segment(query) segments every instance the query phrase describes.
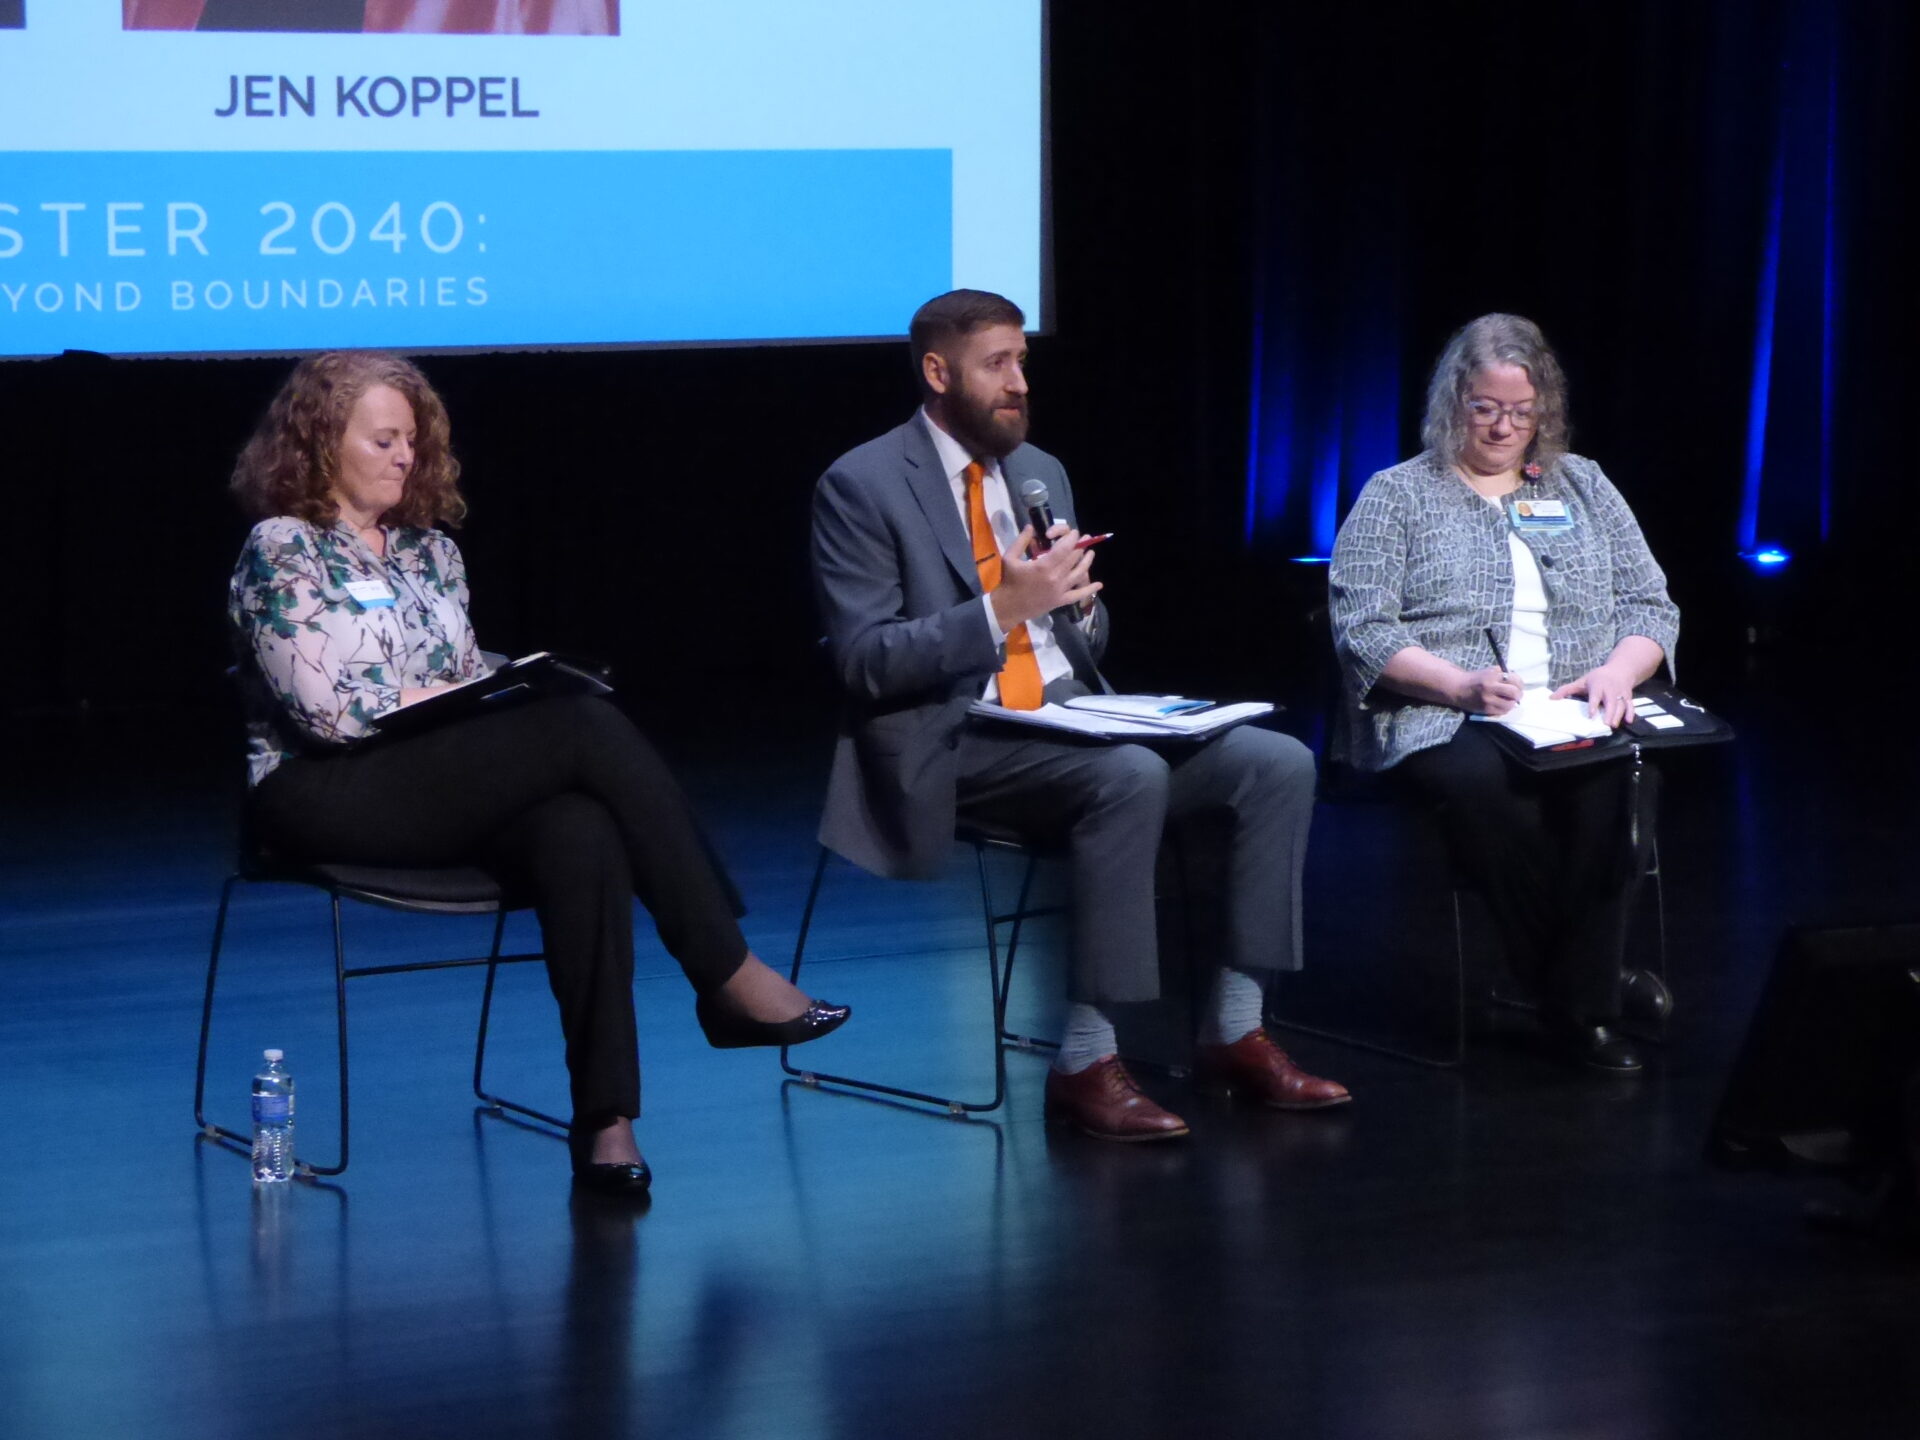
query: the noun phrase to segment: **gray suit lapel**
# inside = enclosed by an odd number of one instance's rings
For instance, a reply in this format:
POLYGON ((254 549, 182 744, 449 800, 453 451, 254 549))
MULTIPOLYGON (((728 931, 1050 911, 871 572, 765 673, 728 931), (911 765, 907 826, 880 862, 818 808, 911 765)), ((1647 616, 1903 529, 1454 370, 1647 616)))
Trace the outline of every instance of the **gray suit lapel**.
POLYGON ((962 524, 948 480, 943 473, 937 453, 922 421, 917 417, 906 424, 903 442, 908 487, 925 515, 943 555, 971 594, 982 593, 966 527, 962 524))

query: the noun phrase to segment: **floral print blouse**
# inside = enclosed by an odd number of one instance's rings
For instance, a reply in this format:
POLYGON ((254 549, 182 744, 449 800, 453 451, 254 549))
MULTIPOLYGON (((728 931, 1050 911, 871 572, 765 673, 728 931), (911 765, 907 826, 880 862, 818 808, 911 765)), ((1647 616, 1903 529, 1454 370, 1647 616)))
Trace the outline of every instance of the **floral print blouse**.
POLYGON ((468 591, 464 564, 455 543, 441 531, 389 526, 384 559, 374 554, 344 521, 326 528, 288 516, 257 523, 244 545, 230 583, 228 613, 234 635, 246 712, 250 784, 259 784, 287 757, 347 745, 370 734, 374 718, 399 707, 402 688, 473 679, 486 673, 467 613, 468 591))

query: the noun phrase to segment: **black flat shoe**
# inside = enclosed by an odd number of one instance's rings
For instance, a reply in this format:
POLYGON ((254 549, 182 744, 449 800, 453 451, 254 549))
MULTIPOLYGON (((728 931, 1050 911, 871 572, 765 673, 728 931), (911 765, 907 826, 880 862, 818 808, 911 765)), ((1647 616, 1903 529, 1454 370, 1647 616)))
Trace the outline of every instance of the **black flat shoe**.
POLYGON ((1659 975, 1649 970, 1627 968, 1622 971, 1621 1005, 1624 1018, 1645 1025, 1664 1026, 1671 1015, 1674 1003, 1671 992, 1659 975))
POLYGON ((650 1169, 643 1160, 637 1163, 588 1163, 574 1166, 573 1181, 576 1188, 606 1195, 638 1197, 648 1194, 652 1178, 650 1169))
POLYGON ((638 1197, 649 1193, 652 1175, 646 1161, 601 1163, 590 1160, 592 1136, 570 1136, 569 1149, 572 1161, 573 1182, 576 1188, 606 1195, 638 1197))
POLYGON ((1559 1059, 1588 1068, 1618 1075, 1639 1074, 1644 1068, 1642 1058, 1631 1040, 1602 1024, 1563 1018, 1549 1018, 1546 1023, 1546 1033, 1550 1044, 1559 1059))
POLYGON ((712 1048, 737 1048, 796 1045, 823 1037, 839 1027, 850 1017, 850 1007, 811 1002, 805 1012, 790 1020, 779 1022, 756 1021, 731 1011, 713 997, 703 996, 696 1000, 696 1017, 712 1048))

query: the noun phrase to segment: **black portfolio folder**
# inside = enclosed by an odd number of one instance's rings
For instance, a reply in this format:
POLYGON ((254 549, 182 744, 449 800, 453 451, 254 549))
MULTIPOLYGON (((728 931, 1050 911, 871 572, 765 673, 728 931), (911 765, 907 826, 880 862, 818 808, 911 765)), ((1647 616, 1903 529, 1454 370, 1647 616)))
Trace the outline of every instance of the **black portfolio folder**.
POLYGON ((1636 715, 1606 737, 1538 747, 1503 725, 1489 724, 1493 736, 1509 756, 1525 768, 1543 771, 1570 768, 1674 748, 1725 743, 1735 738, 1732 725, 1668 683, 1651 680, 1636 688, 1635 697, 1652 700, 1665 714, 1680 723, 1661 726, 1636 715))
POLYGON ((561 695, 612 693, 603 668, 584 661, 563 658, 544 651, 511 660, 487 676, 376 717, 373 721, 374 738, 391 738, 419 733, 530 698, 561 695))

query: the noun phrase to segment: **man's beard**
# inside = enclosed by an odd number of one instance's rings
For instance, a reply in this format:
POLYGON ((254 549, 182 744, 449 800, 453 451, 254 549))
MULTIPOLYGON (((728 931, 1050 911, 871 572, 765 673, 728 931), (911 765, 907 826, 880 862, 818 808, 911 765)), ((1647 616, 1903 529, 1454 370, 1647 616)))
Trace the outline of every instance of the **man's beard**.
POLYGON ((994 405, 979 400, 963 388, 957 388, 947 395, 947 416, 952 434, 974 456, 1002 460, 1025 441, 1029 426, 1029 406, 1027 396, 1014 397, 1010 403, 1018 407, 1018 418, 999 415, 994 405))

